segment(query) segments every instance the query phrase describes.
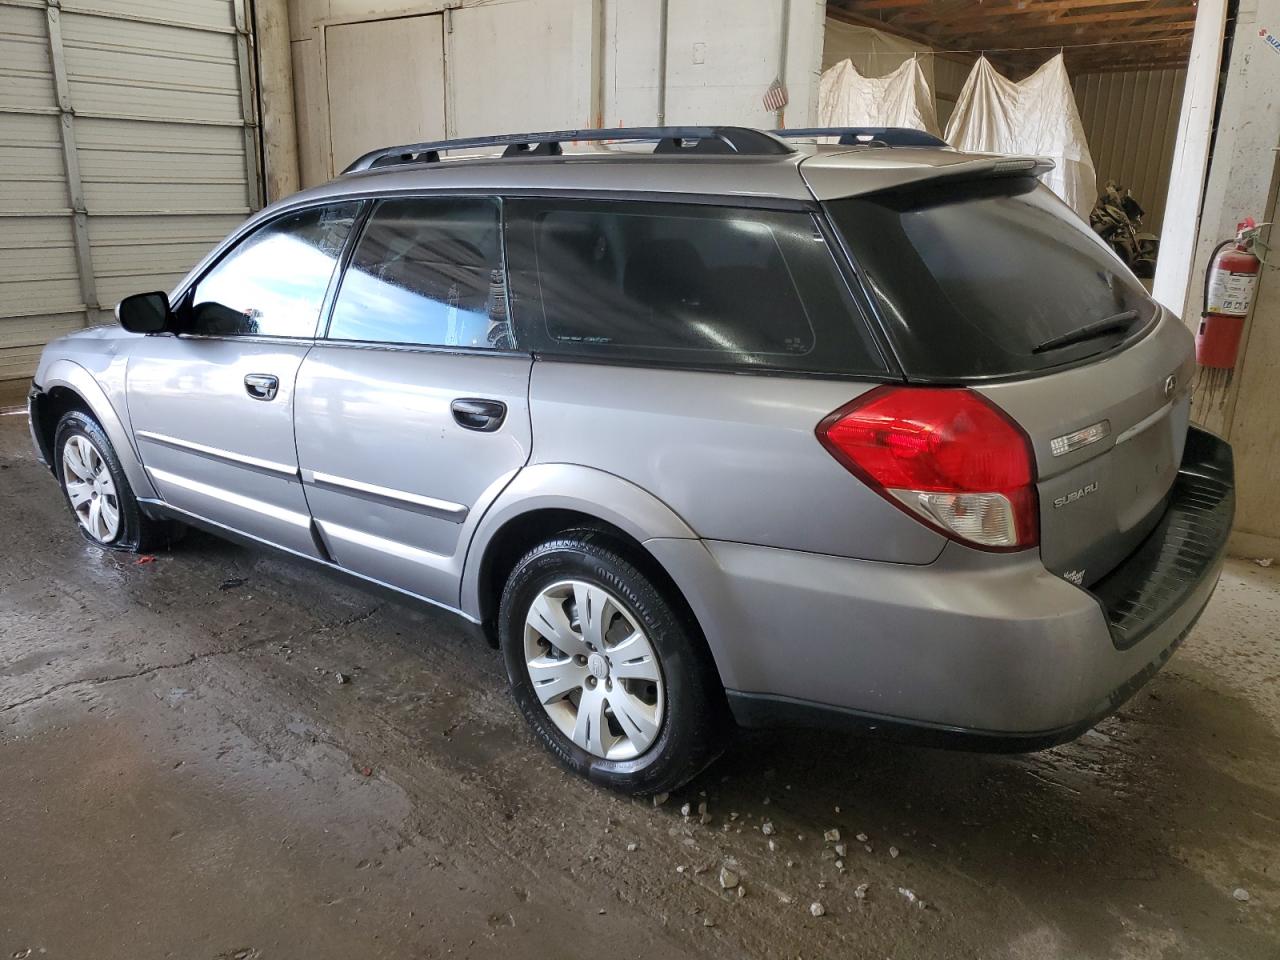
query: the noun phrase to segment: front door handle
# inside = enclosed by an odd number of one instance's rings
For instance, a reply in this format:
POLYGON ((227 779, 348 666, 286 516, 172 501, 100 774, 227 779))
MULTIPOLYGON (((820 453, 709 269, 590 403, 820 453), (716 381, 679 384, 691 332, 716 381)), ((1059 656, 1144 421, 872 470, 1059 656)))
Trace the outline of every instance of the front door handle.
POLYGON ((452 415, 457 423, 464 428, 480 432, 492 432, 497 430, 504 420, 507 412, 506 404, 500 401, 474 398, 458 398, 451 403, 452 415))
POLYGON ((244 385, 247 393, 253 398, 268 401, 274 399, 277 394, 279 386, 278 376, 266 374, 249 374, 244 377, 244 385))

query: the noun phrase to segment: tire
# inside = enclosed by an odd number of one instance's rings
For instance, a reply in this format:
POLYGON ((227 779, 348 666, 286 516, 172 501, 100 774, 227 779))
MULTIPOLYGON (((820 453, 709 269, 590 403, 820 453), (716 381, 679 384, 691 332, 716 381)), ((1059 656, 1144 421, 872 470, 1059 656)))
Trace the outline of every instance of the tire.
POLYGON ((102 428, 88 413, 73 409, 62 417, 55 431, 54 454, 56 476, 68 507, 82 535, 90 542, 98 546, 132 552, 148 552, 166 547, 178 540, 182 529, 174 522, 152 519, 142 512, 114 449, 102 428), (91 511, 93 501, 101 502, 95 514, 91 511), (85 512, 86 494, 89 498, 89 516, 85 512))
POLYGON ((690 615, 673 602, 620 544, 599 531, 575 530, 538 545, 516 564, 504 587, 499 608, 499 639, 513 695, 535 735, 565 767, 599 784, 628 794, 647 795, 674 790, 696 775, 720 754, 730 725, 723 690, 704 642, 690 615), (582 608, 598 613, 593 631, 590 611, 584 621, 582 608))

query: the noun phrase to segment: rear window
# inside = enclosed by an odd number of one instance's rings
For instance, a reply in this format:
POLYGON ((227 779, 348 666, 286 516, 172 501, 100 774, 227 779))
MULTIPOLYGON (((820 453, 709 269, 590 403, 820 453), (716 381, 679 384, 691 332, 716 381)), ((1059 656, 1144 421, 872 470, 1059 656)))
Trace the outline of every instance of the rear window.
POLYGON ((611 360, 846 373, 882 372, 884 367, 819 228, 811 214, 698 205, 620 201, 518 199, 507 202, 508 263, 519 342, 539 352, 611 360))
POLYGON ((1141 285, 1092 230, 1047 189, 1032 178, 1003 178, 908 188, 831 202, 827 206, 878 300, 890 338, 909 376, 950 379, 1032 373, 1107 352, 1146 328, 1157 309, 1141 285), (1089 324, 1094 333, 1065 344, 1089 324))

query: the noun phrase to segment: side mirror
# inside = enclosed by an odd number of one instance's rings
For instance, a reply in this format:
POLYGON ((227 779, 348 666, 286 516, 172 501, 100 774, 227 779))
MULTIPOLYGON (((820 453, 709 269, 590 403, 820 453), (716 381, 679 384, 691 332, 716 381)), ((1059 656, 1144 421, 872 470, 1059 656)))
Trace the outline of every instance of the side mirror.
POLYGON ((164 292, 151 292, 128 296, 120 301, 115 310, 115 314, 122 327, 129 332, 145 334, 154 334, 172 330, 174 317, 167 296, 164 292))

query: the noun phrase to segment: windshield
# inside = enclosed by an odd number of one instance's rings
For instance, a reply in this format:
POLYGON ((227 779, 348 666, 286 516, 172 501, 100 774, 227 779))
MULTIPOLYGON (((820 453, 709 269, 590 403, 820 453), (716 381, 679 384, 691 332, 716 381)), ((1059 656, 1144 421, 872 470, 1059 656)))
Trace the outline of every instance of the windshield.
POLYGON ((1110 351, 1146 328, 1158 309, 1139 282, 1083 221, 1034 178, 1002 178, 960 183, 936 182, 830 202, 826 207, 866 277, 883 315, 888 333, 908 376, 935 379, 961 379, 1032 373, 1110 351))

